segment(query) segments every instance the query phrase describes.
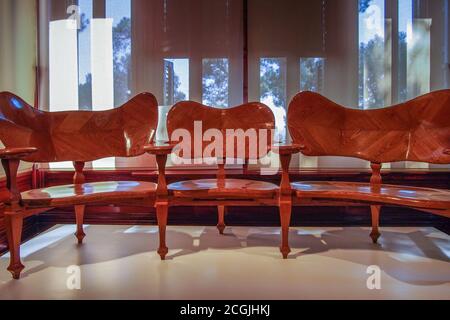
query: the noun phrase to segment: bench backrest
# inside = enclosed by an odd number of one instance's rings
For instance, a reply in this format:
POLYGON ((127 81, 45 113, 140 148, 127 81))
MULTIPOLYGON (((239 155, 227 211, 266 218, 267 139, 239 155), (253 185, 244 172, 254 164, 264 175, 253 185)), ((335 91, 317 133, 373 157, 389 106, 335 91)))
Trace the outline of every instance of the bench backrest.
POLYGON ((294 142, 304 146, 303 154, 310 156, 338 156, 355 157, 377 163, 404 161, 413 161, 440 164, 450 164, 450 90, 443 90, 430 93, 401 104, 381 109, 365 110, 352 109, 341 106, 316 93, 310 92, 303 92, 296 95, 290 104, 287 119, 289 131, 294 142))
POLYGON ((167 127, 170 141, 176 143, 182 141, 176 131, 181 129, 190 135, 190 143, 191 149, 189 154, 180 153, 179 156, 192 159, 201 157, 205 154, 218 158, 251 159, 257 159, 265 156, 270 149, 273 139, 273 131, 275 127, 275 121, 273 113, 269 107, 261 103, 248 103, 236 107, 223 109, 206 106, 196 102, 188 101, 183 101, 174 105, 168 113, 167 122, 167 127), (222 135, 222 142, 214 144, 215 138, 211 138, 215 133, 222 135), (234 132, 235 136, 231 137, 230 132, 234 132), (220 154, 220 146, 222 146, 222 153, 220 154), (210 148, 211 152, 210 154, 206 148, 210 148))
POLYGON ((108 157, 130 157, 144 154, 143 147, 152 141, 156 131, 158 119, 158 106, 155 97, 149 93, 140 94, 118 108, 105 111, 79 111, 45 112, 32 107, 16 95, 8 92, 0 92, 0 139, 6 147, 35 147, 39 150, 24 160, 31 162, 48 162, 71 161, 86 162, 108 157))

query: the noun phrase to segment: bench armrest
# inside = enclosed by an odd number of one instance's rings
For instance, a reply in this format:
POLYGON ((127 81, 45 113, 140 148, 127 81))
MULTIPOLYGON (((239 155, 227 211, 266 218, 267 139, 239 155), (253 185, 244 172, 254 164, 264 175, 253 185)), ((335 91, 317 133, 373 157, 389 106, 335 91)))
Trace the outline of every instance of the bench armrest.
POLYGON ((167 184, 165 174, 166 164, 169 153, 170 155, 176 145, 175 143, 165 142, 154 142, 154 143, 144 146, 144 149, 147 153, 155 155, 158 168, 158 174, 157 197, 158 198, 157 203, 161 202, 166 203, 168 194, 167 184))
POLYGON ((37 151, 37 148, 31 147, 21 147, 17 148, 8 148, 0 149, 0 159, 11 160, 20 160, 24 158, 37 151))
POLYGON ((166 155, 171 154, 176 144, 172 143, 160 142, 157 142, 144 146, 144 151, 150 154, 157 155, 166 155))
POLYGON ((9 199, 5 203, 12 207, 18 207, 21 198, 17 183, 17 174, 20 162, 24 158, 37 151, 37 148, 31 147, 20 147, 18 148, 8 148, 0 149, 0 155, 1 163, 4 169, 7 181, 6 186, 9 192, 9 199))
POLYGON ((273 145, 271 150, 276 153, 280 155, 290 155, 298 153, 305 149, 305 146, 297 144, 285 143, 278 143, 280 144, 275 144, 273 145))

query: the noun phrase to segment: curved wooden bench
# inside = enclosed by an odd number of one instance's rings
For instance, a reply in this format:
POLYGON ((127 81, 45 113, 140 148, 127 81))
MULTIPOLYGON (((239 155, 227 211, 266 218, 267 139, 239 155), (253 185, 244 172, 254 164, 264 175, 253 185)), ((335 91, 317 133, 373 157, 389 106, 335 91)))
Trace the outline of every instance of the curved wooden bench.
MULTIPOLYGON (((160 244, 158 252, 163 260, 168 252, 165 240, 165 231, 169 206, 218 206, 218 219, 217 228, 222 235, 225 228, 225 212, 227 206, 253 206, 266 205, 279 207, 281 220, 285 221, 289 210, 288 201, 283 201, 279 186, 269 183, 239 179, 227 179, 225 173, 225 159, 230 158, 243 160, 246 167, 249 160, 262 158, 272 149, 273 131, 275 124, 274 116, 270 108, 261 103, 250 103, 231 108, 222 109, 206 106, 196 102, 184 101, 174 105, 168 114, 167 121, 167 127, 170 140, 168 144, 150 146, 146 147, 147 153, 156 154, 159 174, 156 204, 160 235, 160 244), (241 130, 244 135, 247 130, 268 130, 267 136, 256 134, 256 142, 246 138, 240 143, 229 144, 224 138, 223 145, 212 149, 210 156, 217 159, 217 178, 213 179, 184 181, 173 183, 167 187, 165 173, 166 157, 174 151, 180 158, 189 160, 201 158, 211 143, 213 139, 202 139, 205 134, 213 130, 223 137, 227 137, 227 130, 241 130), (177 151, 177 144, 187 141, 183 139, 190 139, 188 147, 177 151), (263 147, 257 152, 251 152, 250 147, 251 143, 263 147), (202 127, 196 128, 196 121, 200 122, 202 127), (183 131, 188 134, 182 138, 183 131), (195 137, 200 133, 202 137, 195 137)), ((282 255, 287 255, 282 244, 282 255)))
POLYGON ((203 199, 214 199, 224 197, 231 199, 246 199, 272 197, 276 195, 279 187, 273 183, 241 179, 226 179, 222 180, 218 179, 200 179, 198 180, 192 180, 177 182, 168 185, 168 189, 170 194, 176 197, 184 198, 203 199))
POLYGON ((316 93, 310 92, 302 92, 295 96, 289 106, 287 123, 294 144, 298 144, 303 154, 309 156, 335 156, 352 157, 370 161, 372 170, 371 183, 321 182, 295 182, 291 184, 292 192, 296 200, 309 199, 350 200, 371 204, 372 222, 371 238, 375 244, 380 236, 379 227, 379 218, 381 206, 386 204, 410 207, 424 211, 450 217, 450 191, 436 189, 382 184, 381 173, 382 163, 402 161, 413 161, 437 164, 450 164, 450 90, 441 90, 424 95, 405 103, 381 109, 367 110, 350 109, 339 105, 316 93))
POLYGON ((4 210, 6 228, 11 256, 8 269, 17 280, 24 267, 20 258, 20 246, 23 218, 59 206, 75 206, 77 228, 76 237, 81 244, 84 237, 83 224, 85 205, 102 203, 113 204, 133 201, 133 205, 153 206, 156 193, 156 184, 147 182, 126 182, 118 181, 86 183, 83 173, 85 162, 110 157, 135 157, 145 153, 144 146, 152 142, 156 131, 158 118, 158 106, 155 97, 148 93, 140 94, 118 108, 105 111, 80 111, 46 112, 35 109, 14 94, 7 92, 0 92, 0 138, 6 148, 0 151, 0 156, 6 175, 8 188, 10 195, 4 210), (20 160, 38 163, 69 161, 74 162, 75 172, 72 185, 67 185, 27 191, 21 194, 17 188, 16 176, 20 160))
POLYGON ((383 184, 376 186, 369 183, 341 182, 330 181, 318 182, 303 182, 297 182, 291 184, 297 198, 329 199, 344 199, 379 204, 389 204, 406 206, 418 209, 429 209, 442 210, 442 215, 450 217, 450 212, 447 211, 450 209, 450 190, 443 190, 430 188, 408 187, 397 185, 389 185, 383 184))
POLYGON ((100 182, 79 184, 65 185, 31 190, 21 193, 22 203, 26 208, 35 208, 60 207, 74 205, 99 204, 107 204, 131 201, 148 201, 155 198, 157 185, 151 182, 131 181, 109 181, 107 182, 100 182))

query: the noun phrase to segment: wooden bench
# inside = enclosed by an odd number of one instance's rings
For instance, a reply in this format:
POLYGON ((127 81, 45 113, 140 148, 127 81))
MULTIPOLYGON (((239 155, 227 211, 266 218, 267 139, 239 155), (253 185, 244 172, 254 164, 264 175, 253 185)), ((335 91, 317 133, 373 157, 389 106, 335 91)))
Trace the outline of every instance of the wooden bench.
MULTIPOLYGON (((285 221, 290 210, 290 194, 283 193, 278 185, 271 183, 252 180, 226 178, 225 170, 226 158, 241 159, 245 169, 251 160, 257 160, 264 156, 271 150, 277 151, 284 150, 282 146, 273 146, 273 130, 275 126, 274 116, 269 107, 260 103, 250 103, 231 108, 221 109, 210 107, 192 101, 183 101, 174 105, 167 115, 167 128, 170 139, 169 143, 145 147, 148 152, 156 155, 159 173, 156 207, 159 226, 160 244, 158 252, 163 260, 167 256, 168 250, 165 237, 168 209, 172 206, 218 206, 218 219, 217 228, 222 235, 225 228, 225 218, 226 208, 230 206, 270 206, 279 207, 281 220, 285 221), (213 140, 203 141, 195 136, 195 121, 201 121, 202 126, 200 132, 202 136, 211 129, 225 137, 227 130, 243 129, 243 131, 264 129, 269 131, 268 136, 256 135, 257 141, 252 142, 264 148, 255 156, 249 150, 251 139, 245 139, 231 146, 227 141, 223 141, 223 149, 211 155, 217 159, 217 179, 210 179, 190 180, 177 182, 167 185, 166 181, 165 170, 168 155, 174 152, 181 158, 190 160, 202 157, 205 150, 213 140), (181 129, 189 133, 191 149, 186 154, 173 150, 183 139, 174 137, 174 132, 181 129), (196 155, 195 145, 199 148, 196 155)), ((283 255, 287 257, 287 243, 283 243, 280 249, 283 255)), ((287 171, 288 163, 282 164, 287 171)))
POLYGON ((135 157, 145 153, 144 146, 152 142, 156 131, 158 119, 158 105, 154 95, 147 93, 140 94, 121 107, 106 111, 83 111, 43 112, 32 107, 12 93, 0 92, 0 138, 6 148, 0 151, 0 156, 7 180, 7 187, 10 193, 9 200, 5 203, 4 214, 9 247, 11 256, 8 269, 17 280, 24 267, 20 258, 20 247, 23 218, 40 213, 55 207, 75 205, 77 229, 76 236, 80 245, 85 235, 83 228, 84 207, 89 204, 128 204, 143 206, 153 206, 156 195, 156 184, 150 182, 128 181, 116 181, 85 183, 83 171, 86 162, 109 157, 135 157), (72 185, 59 186, 30 190, 22 193, 18 191, 16 177, 20 160, 36 163, 70 161, 74 162, 75 172, 72 185))
MULTIPOLYGON (((450 190, 393 185, 382 184, 381 170, 382 164, 401 161, 411 161, 435 164, 450 164, 450 89, 430 93, 401 104, 383 109, 361 110, 346 108, 335 103, 316 93, 310 92, 299 93, 290 103, 287 117, 288 127, 294 144, 298 145, 303 155, 310 156, 339 156, 363 159, 371 162, 372 176, 369 183, 355 183, 331 181, 311 182, 295 182, 291 184, 294 205, 306 200, 348 200, 370 205, 372 217, 372 230, 370 236, 375 244, 380 236, 379 225, 380 210, 382 205, 404 206, 439 215, 450 217, 450 190)), ((293 148, 286 157, 290 160, 290 155, 296 152, 293 148)), ((287 237, 287 231, 282 234, 287 237)))

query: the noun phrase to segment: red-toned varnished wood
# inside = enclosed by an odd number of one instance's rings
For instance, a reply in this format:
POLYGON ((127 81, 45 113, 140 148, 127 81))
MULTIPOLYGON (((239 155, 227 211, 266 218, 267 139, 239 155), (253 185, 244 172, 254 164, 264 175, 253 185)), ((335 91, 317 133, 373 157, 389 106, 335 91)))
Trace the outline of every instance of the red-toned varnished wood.
POLYGON ((54 207, 72 205, 80 205, 92 203, 112 203, 130 200, 149 200, 155 197, 157 185, 151 182, 127 181, 111 181, 105 182, 88 183, 76 185, 65 185, 27 191, 22 193, 22 202, 27 208, 36 207, 54 207))
MULTIPOLYGON (((77 228, 75 235, 78 241, 78 244, 82 244, 83 240, 86 235, 84 231, 84 215, 86 207, 85 205, 75 205, 74 208, 75 213, 75 217, 77 228)), ((75 161, 73 163, 75 170, 73 180, 73 184, 77 185, 85 183, 85 177, 83 171, 85 166, 85 162, 79 162, 75 161)))
POLYGON ((301 147, 293 144, 279 144, 274 147, 275 152, 279 153, 281 166, 281 175, 279 203, 280 219, 281 225, 282 243, 280 247, 280 251, 284 259, 287 259, 288 255, 291 251, 289 244, 289 231, 291 216, 292 207, 291 188, 289 176, 289 167, 291 160, 293 154, 301 150, 301 147))
POLYGON ((415 161, 442 164, 450 164, 450 90, 443 90, 430 93, 404 103, 382 109, 364 110, 351 109, 339 105, 316 93, 310 92, 302 92, 296 95, 290 104, 287 119, 289 131, 294 142, 304 146, 302 153, 309 156, 340 156, 355 157, 377 163, 404 161, 415 161))
POLYGON ((441 164, 450 164, 450 90, 442 90, 429 93, 401 104, 381 109, 367 110, 350 109, 339 105, 316 93, 310 92, 302 92, 296 95, 290 104, 288 114, 288 126, 293 142, 302 146, 302 153, 309 156, 339 156, 360 158, 371 162, 372 175, 369 184, 334 182, 306 182, 292 184, 298 199, 317 198, 351 200, 371 203, 372 225, 371 238, 375 244, 380 236, 379 227, 381 204, 390 204, 408 206, 431 212, 437 212, 444 216, 449 216, 450 191, 402 186, 382 185, 381 172, 382 162, 413 161, 441 164))
POLYGON ((3 159, 21 159, 28 156, 37 151, 37 148, 31 147, 15 147, 11 148, 8 148, 0 149, 0 157, 3 159))
POLYGON ((174 105, 169 112, 167 118, 167 126, 169 138, 169 146, 148 146, 144 149, 149 153, 157 155, 159 181, 162 187, 158 186, 158 192, 156 202, 156 208, 160 232, 160 244, 158 252, 164 260, 168 250, 165 241, 165 231, 169 206, 210 205, 216 205, 218 209, 218 230, 222 234, 225 228, 225 213, 228 206, 239 205, 243 203, 247 205, 278 205, 278 186, 271 183, 242 179, 227 179, 224 168, 226 159, 244 159, 244 168, 247 169, 249 159, 258 159, 267 155, 272 146, 275 121, 273 113, 266 105, 259 103, 248 103, 237 107, 222 109, 207 106, 191 101, 183 101, 174 105), (207 179, 191 180, 172 183, 166 187, 165 169, 167 157, 172 151, 183 159, 216 158, 218 167, 216 179, 207 179), (205 150, 210 151, 204 155, 205 150))
POLYGON ((80 111, 44 112, 32 107, 16 95, 8 92, 0 92, 0 137, 6 148, 29 147, 37 148, 37 152, 26 156, 22 160, 34 162, 81 161, 86 162, 108 157, 131 157, 140 155, 144 153, 143 147, 151 142, 156 131, 158 116, 158 106, 155 97, 149 93, 143 93, 133 98, 121 107, 104 111, 80 111))
POLYGON ((6 186, 8 190, 9 194, 8 200, 6 202, 10 207, 14 209, 18 209, 20 204, 20 193, 18 189, 17 178, 17 174, 20 163, 20 159, 29 155, 37 151, 37 149, 32 147, 19 147, 15 148, 5 148, 0 150, 0 156, 1 162, 5 172, 6 178, 6 186))
POLYGON ((5 225, 7 226, 6 231, 9 245, 10 255, 10 263, 7 270, 10 271, 14 279, 19 279, 21 271, 26 267, 21 263, 20 250, 20 246, 22 234, 23 222, 23 215, 20 213, 15 213, 5 212, 5 225))
POLYGON ((44 112, 32 107, 14 94, 7 92, 0 92, 0 139, 6 147, 0 154, 7 179, 7 185, 11 196, 5 207, 5 223, 11 255, 10 271, 15 279, 19 278, 23 266, 20 261, 20 243, 23 217, 41 213, 40 208, 74 205, 77 225, 76 236, 80 244, 85 236, 83 229, 85 204, 111 204, 133 202, 139 205, 150 206, 154 204, 156 193, 156 184, 145 182, 113 182, 85 183, 83 171, 85 162, 108 157, 130 157, 142 155, 145 151, 143 146, 152 143, 156 131, 158 119, 158 105, 154 96, 146 92, 137 96, 118 108, 105 111, 80 111, 44 112), (73 180, 74 184, 27 191, 19 194, 16 180, 17 170, 20 160, 35 162, 73 161, 75 169, 73 180))
POLYGON ((175 197, 188 198, 206 199, 226 197, 228 199, 248 199, 264 197, 273 197, 279 188, 278 186, 272 183, 252 180, 236 179, 224 179, 221 185, 220 179, 219 179, 203 179, 199 180, 191 180, 172 183, 168 185, 169 192, 173 194, 175 197))
POLYGON ((428 188, 410 187, 391 185, 374 186, 368 183, 342 182, 320 181, 316 182, 296 182, 292 183, 292 187, 296 194, 300 198, 315 198, 338 199, 345 199, 365 201, 375 203, 382 203, 407 206, 417 208, 421 208, 442 209, 440 210, 450 209, 450 190, 444 190, 428 188))
MULTIPOLYGON (((169 112, 167 118, 167 126, 169 138, 174 144, 182 139, 173 135, 176 130, 184 129, 190 133, 192 150, 190 156, 179 154, 184 158, 197 158, 201 157, 205 148, 213 142, 211 141, 202 141, 202 137, 195 137, 195 122, 201 122, 201 130, 198 131, 203 135, 207 131, 215 130, 223 136, 223 145, 222 154, 212 154, 213 157, 222 158, 228 157, 239 158, 248 158, 257 159, 266 155, 270 149, 273 142, 273 130, 275 127, 275 121, 273 113, 268 106, 258 102, 244 104, 237 107, 222 109, 206 106, 196 102, 188 101, 182 101, 174 105, 169 112), (250 132, 247 130, 255 130, 256 134, 261 129, 267 129, 267 137, 256 135, 256 140, 245 139, 245 143, 238 143, 236 137, 233 145, 227 145, 227 130, 238 130, 241 129, 245 132, 250 132), (266 147, 260 149, 258 153, 252 154, 249 151, 249 144, 253 146, 261 145, 266 147), (200 146, 196 150, 196 143, 200 146), (195 154, 196 151, 202 154, 195 154), (266 140, 260 142, 260 138, 264 140, 266 140)), ((245 138, 242 134, 240 137, 245 138)))

